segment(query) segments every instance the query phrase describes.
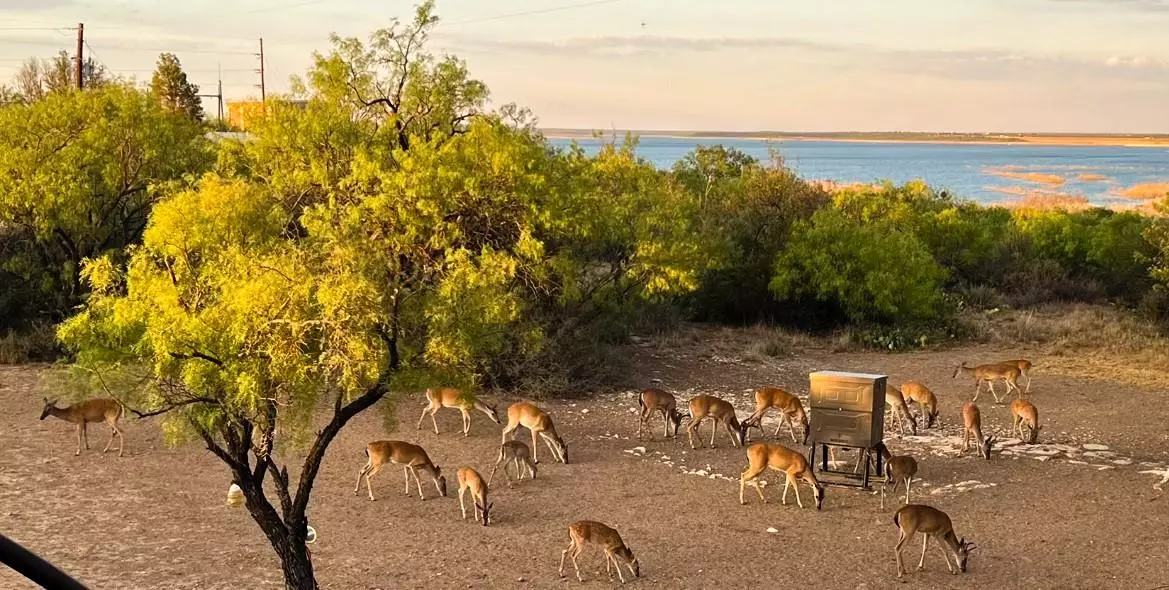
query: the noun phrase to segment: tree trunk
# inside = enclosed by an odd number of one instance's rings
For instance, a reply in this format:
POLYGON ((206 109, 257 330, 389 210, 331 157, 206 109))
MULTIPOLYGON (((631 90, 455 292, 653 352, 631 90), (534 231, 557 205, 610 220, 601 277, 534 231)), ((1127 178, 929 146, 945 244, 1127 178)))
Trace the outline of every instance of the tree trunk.
POLYGON ((272 544, 280 558, 287 590, 319 590, 315 577, 311 560, 308 555, 307 545, 301 540, 294 539, 292 535, 286 535, 284 542, 272 544))

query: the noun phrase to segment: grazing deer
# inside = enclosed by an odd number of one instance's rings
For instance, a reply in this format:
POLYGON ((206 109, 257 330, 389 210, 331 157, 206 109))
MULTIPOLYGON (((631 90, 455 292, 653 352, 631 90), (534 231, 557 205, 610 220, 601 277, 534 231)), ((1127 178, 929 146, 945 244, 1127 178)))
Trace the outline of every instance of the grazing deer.
POLYGON ((918 532, 923 534, 923 549, 917 570, 924 570, 924 559, 930 538, 934 538, 935 544, 942 553, 951 574, 957 574, 949 559, 952 556, 960 571, 966 572, 969 553, 977 548, 974 544, 956 536, 950 517, 946 513, 929 506, 917 504, 907 504, 896 512, 893 519, 894 524, 899 527, 899 539, 895 547, 895 552, 897 567, 897 577, 901 578, 905 572, 901 552, 902 546, 918 532))
POLYGON ((417 485, 418 492, 421 500, 426 500, 417 472, 421 470, 428 473, 440 495, 444 497, 448 495, 446 478, 441 474, 441 469, 432 462, 423 448, 414 444, 393 440, 384 440, 369 443, 366 448, 367 462, 359 474, 353 495, 358 494, 362 477, 365 478, 370 501, 375 501, 371 485, 371 479, 387 461, 394 464, 403 465, 405 477, 405 495, 410 496, 409 481, 412 474, 417 485))
POLYGON ((125 410, 121 403, 116 400, 108 398, 96 398, 84 401, 62 408, 56 407, 56 401, 43 398, 44 406, 39 419, 43 420, 50 415, 77 425, 77 449, 74 456, 79 456, 83 445, 88 451, 87 423, 105 422, 112 429, 111 438, 102 452, 108 452, 115 437, 119 440, 118 456, 122 458, 124 450, 124 437, 117 425, 125 410))
POLYGON ((1005 365, 1013 365, 1019 368, 1019 376, 1027 380, 1027 384, 1022 393, 1031 393, 1031 361, 1024 359, 1012 359, 996 364, 1005 365))
POLYGON ((622 539, 617 531, 606 525, 596 521, 582 520, 569 525, 570 545, 563 551, 558 572, 560 577, 564 577, 564 560, 570 553, 578 581, 583 582, 576 559, 588 543, 602 547, 606 557, 606 573, 612 578, 611 566, 615 566, 622 584, 626 581, 621 571, 622 561, 635 577, 640 577, 640 566, 638 560, 622 539))
POLYGON ((899 456, 894 456, 882 442, 877 444, 873 449, 882 455, 884 462, 884 473, 885 477, 881 491, 881 506, 883 510, 887 484, 892 482, 894 486, 892 491, 896 492, 899 485, 904 482, 905 488, 905 504, 909 504, 911 484, 918 468, 916 460, 911 456, 907 455, 899 456))
POLYGON ((916 403, 922 416, 927 422, 925 428, 932 428, 938 415, 938 403, 935 394, 919 382, 911 381, 903 384, 901 389, 908 407, 908 403, 916 403))
POLYGON ((483 481, 480 475, 474 468, 464 467, 457 470, 457 478, 459 486, 458 492, 462 517, 466 520, 467 513, 464 502, 464 494, 469 490, 474 506, 474 515, 476 520, 480 520, 484 526, 488 526, 490 519, 489 513, 494 504, 488 501, 489 484, 483 481))
POLYGON ((979 453, 985 460, 990 460, 991 456, 991 450, 994 440, 993 436, 984 437, 982 432, 980 411, 977 405, 973 402, 966 402, 963 406, 962 411, 962 415, 964 427, 963 446, 963 452, 968 450, 972 435, 977 442, 979 453))
POLYGON ((789 431, 793 441, 802 444, 806 444, 809 432, 807 414, 798 397, 779 388, 763 387, 755 391, 756 407, 754 413, 744 421, 745 426, 758 428, 762 431, 761 419, 771 407, 781 411, 780 420, 772 437, 778 437, 780 430, 785 423, 789 426, 789 431), (798 420, 803 430, 803 439, 798 441, 794 432, 794 424, 798 420))
POLYGON ((749 481, 763 502, 767 502, 757 478, 768 468, 783 472, 786 478, 781 502, 786 506, 786 496, 789 487, 795 488, 797 503, 801 509, 803 507, 798 488, 798 480, 803 480, 812 487, 817 510, 821 510, 826 487, 817 480, 806 458, 801 454, 781 445, 772 445, 760 442, 747 447, 748 467, 741 475, 740 486, 740 503, 745 504, 745 488, 749 481))
POLYGON ((1012 418, 1013 428, 1018 434, 1020 439, 1025 441, 1029 444, 1034 444, 1037 440, 1038 433, 1041 428, 1038 422, 1038 413, 1037 409, 1031 402, 1021 399, 1016 399, 1010 405, 1010 411, 1012 418), (1029 431, 1029 435, 1025 440, 1023 435, 1023 428, 1025 424, 1029 431))
MULTIPOLYGON (((641 391, 638 402, 640 411, 639 415, 638 434, 639 441, 643 438, 643 429, 654 413, 660 413, 664 421, 664 437, 670 437, 672 424, 672 436, 676 437, 683 416, 676 408, 676 398, 671 394, 661 389, 651 388, 641 391)), ((654 438, 650 432, 650 439, 654 438)))
POLYGON ((515 438, 514 431, 521 425, 529 429, 532 436, 532 462, 538 465, 537 448, 537 434, 541 437, 553 454, 561 463, 568 464, 568 447, 556 432, 553 422, 549 415, 531 403, 523 402, 518 402, 511 405, 508 409, 508 423, 502 433, 502 442, 507 442, 509 433, 515 438))
POLYGON ((996 403, 1002 403, 1002 399, 998 395, 993 386, 995 380, 1002 379, 1006 384, 1007 388, 1006 397, 1013 389, 1018 394, 1019 390, 1017 379, 1020 373, 1019 366, 1012 364, 990 364, 968 367, 964 361, 955 370, 953 378, 956 378, 963 374, 972 376, 975 380, 975 393, 972 401, 976 401, 981 390, 981 384, 985 382, 995 399, 996 403))
POLYGON ((469 411, 473 409, 483 412, 496 424, 501 424, 495 407, 477 399, 475 395, 469 391, 463 392, 457 389, 448 387, 429 388, 424 391, 429 404, 424 408, 417 425, 417 429, 421 429, 423 420, 429 414, 433 422, 435 434, 440 434, 435 416, 438 410, 444 408, 454 408, 460 410, 462 415, 464 436, 469 436, 469 430, 471 422, 469 411))
POLYGON ((691 416, 691 420, 688 426, 688 437, 692 449, 698 449, 694 444, 694 433, 703 420, 709 417, 713 420, 712 433, 710 447, 715 449, 715 436, 719 423, 724 425, 732 441, 733 446, 738 447, 742 446, 746 434, 747 426, 739 422, 732 404, 724 400, 710 395, 701 394, 691 399, 688 404, 691 416))
POLYGON ((511 478, 507 468, 514 463, 516 468, 518 479, 522 481, 524 474, 524 467, 526 466, 531 475, 531 479, 535 479, 537 470, 536 466, 532 460, 529 447, 523 442, 513 440, 504 442, 501 446, 497 461, 489 476, 488 485, 493 481, 494 474, 501 463, 504 467, 504 472, 508 487, 511 487, 511 478))
POLYGON ((917 432, 917 428, 916 421, 910 413, 902 392, 891 385, 886 386, 885 400, 886 404, 890 406, 893 419, 899 424, 901 436, 905 436, 905 432, 904 421, 909 420, 911 427, 911 433, 916 436, 917 432))

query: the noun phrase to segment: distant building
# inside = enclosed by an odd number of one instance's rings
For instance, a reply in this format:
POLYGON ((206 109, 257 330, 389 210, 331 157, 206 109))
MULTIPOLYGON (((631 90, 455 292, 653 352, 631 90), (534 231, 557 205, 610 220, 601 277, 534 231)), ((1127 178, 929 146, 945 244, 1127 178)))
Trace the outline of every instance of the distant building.
MULTIPOLYGON (((233 128, 246 131, 250 121, 254 120, 263 113, 263 104, 258 100, 243 100, 241 101, 227 101, 227 120, 233 128)), ((271 104, 278 101, 284 104, 304 108, 307 104, 308 100, 291 100, 269 99, 267 103, 271 104)))

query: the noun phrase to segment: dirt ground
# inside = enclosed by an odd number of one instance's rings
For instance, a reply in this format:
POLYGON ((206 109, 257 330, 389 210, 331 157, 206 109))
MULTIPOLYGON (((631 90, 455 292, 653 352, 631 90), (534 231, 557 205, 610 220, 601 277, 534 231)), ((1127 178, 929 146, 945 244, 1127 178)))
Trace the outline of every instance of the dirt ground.
MULTIPOLYGON (((967 574, 952 577, 932 547, 924 571, 914 572, 921 537, 906 545, 907 586, 922 588, 1164 588, 1169 586, 1169 496, 1153 487, 1169 469, 1169 395, 1123 382, 1123 371, 1085 380, 1066 359, 1046 359, 1034 351, 979 348, 906 354, 798 352, 789 356, 744 359, 738 343, 710 346, 701 330, 687 338, 629 347, 640 374, 628 391, 584 400, 541 400, 570 448, 570 465, 554 464, 542 443, 539 477, 508 488, 496 477, 492 527, 460 519, 454 471, 468 464, 487 474, 496 457, 500 428, 475 412, 470 437, 461 436, 458 411, 442 410, 438 417, 442 435, 414 428, 424 401, 419 397, 401 405, 399 431, 385 432, 375 411, 357 418, 331 446, 315 486, 309 520, 320 536, 312 551, 319 582, 326 588, 609 588, 600 553, 592 548, 580 557, 585 583, 557 578, 557 567, 571 521, 592 518, 616 527, 640 560, 642 577, 632 587, 673 588, 756 587, 783 584, 806 588, 898 588, 892 549, 898 535, 891 518, 898 504, 892 497, 883 511, 873 493, 830 486, 822 513, 814 510, 809 487, 800 486, 806 509, 778 502, 783 477, 769 473, 766 506, 748 489, 747 506, 738 505, 738 482, 746 457, 720 432, 716 449, 690 450, 684 439, 661 440, 661 421, 652 422, 656 440, 637 442, 634 389, 654 385, 674 391, 681 401, 703 391, 733 400, 741 418, 751 412, 753 388, 769 384, 807 394, 809 370, 830 369, 888 373, 892 384, 918 379, 932 388, 941 401, 940 428, 902 439, 885 427, 893 453, 913 453, 921 464, 912 499, 949 512, 959 534, 978 543, 967 574), (974 384, 951 376, 959 361, 986 362, 1019 356, 1036 361, 1031 396, 1041 415, 1040 446, 1008 445, 989 462, 960 453, 960 409, 974 384), (366 442, 389 437, 421 443, 450 479, 450 497, 440 498, 426 485, 427 501, 404 497, 402 472, 388 467, 374 480, 376 503, 352 492, 366 442)), ((53 562, 92 588, 281 588, 279 562, 246 511, 225 505, 228 469, 198 445, 166 449, 154 420, 125 420, 126 457, 100 453, 109 432, 91 427, 91 450, 75 458, 72 426, 54 418, 38 421, 42 394, 37 367, 0 368, 0 531, 53 562)), ((1008 439, 1008 409, 980 396, 985 427, 1008 439)), ((30 588, 28 581, 3 569, 0 588, 30 588)), ((800 450, 784 431, 781 443, 800 450)), ((490 399, 504 410, 511 399, 490 399)), ((769 440, 775 417, 765 422, 769 440)))

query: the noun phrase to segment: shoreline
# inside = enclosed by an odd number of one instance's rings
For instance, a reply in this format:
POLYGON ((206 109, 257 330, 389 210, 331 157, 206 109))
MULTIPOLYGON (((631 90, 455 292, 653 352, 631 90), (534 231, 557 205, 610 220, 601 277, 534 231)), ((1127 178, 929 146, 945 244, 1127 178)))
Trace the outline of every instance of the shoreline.
MULTIPOLYGON (((918 137, 895 138, 887 137, 866 137, 862 132, 850 137, 839 134, 778 134, 774 135, 696 132, 692 134, 682 132, 617 130, 618 138, 629 132, 640 138, 717 141, 722 140, 767 142, 826 142, 894 144, 981 145, 1050 146, 1075 147, 1169 148, 1169 136, 1160 135, 1134 136, 1051 135, 1003 134, 999 137, 986 137, 964 136, 971 139, 918 137)), ((592 131, 563 129, 541 129, 546 139, 592 139, 592 131)), ((613 131, 602 132, 602 137, 613 137, 613 131)), ((875 133, 871 135, 886 135, 875 133)))

